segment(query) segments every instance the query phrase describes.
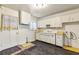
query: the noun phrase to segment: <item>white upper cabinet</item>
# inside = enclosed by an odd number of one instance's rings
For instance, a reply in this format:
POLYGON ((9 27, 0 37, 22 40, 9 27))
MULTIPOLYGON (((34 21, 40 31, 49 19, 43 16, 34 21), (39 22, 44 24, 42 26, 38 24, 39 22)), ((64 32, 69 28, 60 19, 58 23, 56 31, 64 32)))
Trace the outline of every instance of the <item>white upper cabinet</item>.
POLYGON ((67 22, 74 22, 79 21, 79 12, 75 12, 77 13, 72 13, 62 16, 61 17, 62 23, 67 22))
POLYGON ((71 16, 71 22, 79 21, 79 12, 77 12, 72 14, 71 14, 70 18, 71 16))
POLYGON ((73 10, 61 13, 54 15, 49 16, 39 19, 38 23, 38 27, 46 27, 46 24, 50 24, 51 27, 62 27, 62 23, 69 22, 75 22, 79 21, 79 9, 74 9, 76 10, 73 10), (54 18, 54 16, 55 16, 55 17, 54 18))
POLYGON ((38 27, 44 27, 45 29, 46 25, 50 24, 50 27, 62 27, 61 20, 61 18, 59 17, 53 17, 49 18, 50 17, 43 19, 42 19, 38 21, 38 27))
POLYGON ((53 18, 51 22, 53 23, 50 23, 54 26, 51 27, 62 27, 61 21, 62 22, 60 17, 56 17, 54 18, 53 18))
POLYGON ((29 24, 31 19, 31 15, 29 13, 22 11, 20 11, 20 23, 23 24, 29 24))
POLYGON ((62 19, 62 23, 67 22, 74 22, 79 21, 79 9, 77 9, 75 10, 69 11, 65 13, 62 14, 61 19, 62 19))
POLYGON ((62 23, 66 22, 70 22, 71 20, 70 15, 63 15, 65 16, 61 16, 61 21, 62 23))
POLYGON ((38 27, 45 27, 45 21, 44 20, 40 21, 42 20, 38 21, 38 27))

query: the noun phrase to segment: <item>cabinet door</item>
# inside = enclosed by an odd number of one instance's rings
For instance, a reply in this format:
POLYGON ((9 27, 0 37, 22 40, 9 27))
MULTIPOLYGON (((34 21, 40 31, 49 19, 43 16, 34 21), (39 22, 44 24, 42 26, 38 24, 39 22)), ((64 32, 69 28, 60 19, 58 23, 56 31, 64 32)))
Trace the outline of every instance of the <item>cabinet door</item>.
POLYGON ((51 36, 51 44, 55 44, 55 34, 54 34, 52 35, 51 36))
POLYGON ((44 34, 43 34, 39 36, 39 40, 40 40, 44 42, 51 43, 50 37, 44 34))
POLYGON ((47 23, 48 24, 49 24, 49 20, 47 18, 46 20, 42 20, 38 21, 38 27, 42 27, 45 28, 47 23))
POLYGON ((39 38, 38 40, 42 41, 46 41, 44 39, 46 38, 41 34, 40 33, 39 38))
POLYGON ((49 36, 44 36, 45 38, 43 40, 48 43, 55 44, 55 37, 52 37, 52 35, 47 35, 49 36))
POLYGON ((77 13, 76 13, 71 14, 70 18, 71 16, 71 22, 78 21, 79 21, 79 12, 77 13))
POLYGON ((42 35, 38 35, 38 39, 37 40, 43 41, 48 43, 55 44, 55 36, 49 35, 44 35, 46 34, 42 35))
POLYGON ((67 22, 71 22, 71 17, 70 16, 72 15, 63 15, 65 16, 61 16, 61 19, 62 23, 67 22))
POLYGON ((51 36, 49 34, 45 34, 43 35, 44 39, 43 40, 48 43, 51 43, 51 36))
POLYGON ((37 33, 36 34, 36 39, 39 40, 39 35, 41 34, 37 33))
POLYGON ((39 29, 40 27, 43 28, 44 27, 45 29, 45 23, 41 22, 39 22, 38 25, 39 29))
POLYGON ((47 38, 49 37, 45 35, 43 35, 43 39, 41 39, 45 42, 49 43, 50 41, 51 40, 47 38))
POLYGON ((53 17, 49 23, 52 23, 50 24, 54 26, 51 27, 62 27, 62 26, 61 22, 62 24, 61 17, 55 17, 54 19, 53 17))
POLYGON ((57 36, 56 37, 56 45, 59 46, 63 47, 63 37, 59 35, 57 36))

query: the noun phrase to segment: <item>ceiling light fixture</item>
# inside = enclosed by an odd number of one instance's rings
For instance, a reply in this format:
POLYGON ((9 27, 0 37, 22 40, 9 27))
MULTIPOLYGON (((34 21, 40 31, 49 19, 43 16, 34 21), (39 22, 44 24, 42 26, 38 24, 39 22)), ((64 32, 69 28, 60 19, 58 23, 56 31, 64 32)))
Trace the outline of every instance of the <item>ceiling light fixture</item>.
POLYGON ((44 8, 48 5, 46 4, 33 4, 32 6, 35 8, 39 9, 40 8, 44 8))

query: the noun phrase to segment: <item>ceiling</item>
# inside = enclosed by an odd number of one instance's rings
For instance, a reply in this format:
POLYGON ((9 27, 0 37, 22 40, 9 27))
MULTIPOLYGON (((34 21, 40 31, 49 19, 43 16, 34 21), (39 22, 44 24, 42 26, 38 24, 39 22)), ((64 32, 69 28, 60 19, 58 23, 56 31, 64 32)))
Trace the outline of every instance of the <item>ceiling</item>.
POLYGON ((43 8, 37 9, 31 6, 33 4, 4 4, 2 5, 16 10, 23 10, 30 13, 34 16, 37 17, 41 17, 39 18, 43 17, 54 14, 66 11, 77 8, 79 8, 79 4, 48 4, 47 7, 43 8))

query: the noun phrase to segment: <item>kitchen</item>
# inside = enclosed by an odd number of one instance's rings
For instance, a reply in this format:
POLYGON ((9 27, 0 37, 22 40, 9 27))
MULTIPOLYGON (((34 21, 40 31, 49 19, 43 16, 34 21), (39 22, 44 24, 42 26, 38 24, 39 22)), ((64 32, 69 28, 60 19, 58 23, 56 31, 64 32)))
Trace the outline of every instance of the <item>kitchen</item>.
POLYGON ((78 29, 79 25, 79 5, 77 4, 1 4, 0 7, 0 54, 3 55, 15 55, 19 54, 26 55, 70 55, 79 54, 79 32, 78 34, 79 28, 78 29), (54 49, 51 49, 52 48, 54 49))

